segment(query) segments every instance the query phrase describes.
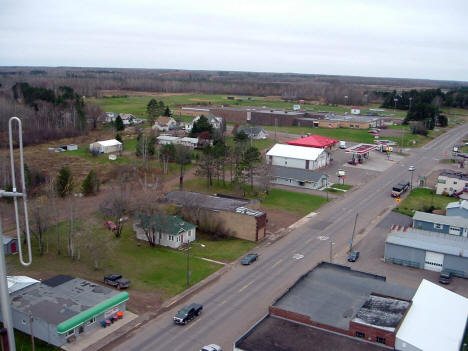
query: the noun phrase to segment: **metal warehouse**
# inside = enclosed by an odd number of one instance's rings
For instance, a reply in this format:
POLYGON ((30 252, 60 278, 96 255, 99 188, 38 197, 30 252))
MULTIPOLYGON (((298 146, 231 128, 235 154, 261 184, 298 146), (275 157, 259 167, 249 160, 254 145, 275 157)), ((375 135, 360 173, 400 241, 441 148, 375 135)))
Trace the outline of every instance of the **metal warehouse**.
POLYGON ((461 236, 446 234, 399 226, 393 226, 391 232, 386 239, 385 248, 385 261, 388 262, 439 272, 443 270, 448 271, 457 276, 464 277, 468 277, 468 238, 461 236))

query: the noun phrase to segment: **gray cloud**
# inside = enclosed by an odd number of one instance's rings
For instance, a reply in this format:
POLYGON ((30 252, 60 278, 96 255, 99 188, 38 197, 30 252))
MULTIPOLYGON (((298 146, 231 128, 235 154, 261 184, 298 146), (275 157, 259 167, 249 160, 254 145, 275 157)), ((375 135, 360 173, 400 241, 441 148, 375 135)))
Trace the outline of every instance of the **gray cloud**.
POLYGON ((238 1, 62 1, 4 0, 0 13, 0 65, 24 65, 126 67, 230 70, 289 72, 462 80, 468 80, 468 25, 466 19, 468 5, 467 1, 358 1, 238 1))

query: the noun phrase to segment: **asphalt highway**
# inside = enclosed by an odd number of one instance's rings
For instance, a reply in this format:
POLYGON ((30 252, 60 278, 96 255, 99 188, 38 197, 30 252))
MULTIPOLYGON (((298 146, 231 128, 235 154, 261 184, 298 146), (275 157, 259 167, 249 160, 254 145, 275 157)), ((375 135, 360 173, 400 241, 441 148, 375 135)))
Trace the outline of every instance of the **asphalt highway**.
POLYGON ((439 161, 445 152, 450 152, 454 143, 468 134, 468 123, 449 131, 421 148, 412 150, 411 155, 397 163, 365 185, 342 199, 338 199, 321 208, 318 213, 303 219, 299 225, 283 238, 259 250, 259 260, 250 266, 241 266, 238 262, 214 284, 204 289, 189 301, 204 304, 203 314, 186 326, 173 325, 172 317, 181 306, 175 306, 169 311, 130 333, 117 345, 113 345, 112 350, 146 350, 177 351, 198 350, 204 345, 214 343, 222 346, 224 350, 232 350, 233 342, 268 312, 268 307, 297 279, 321 261, 329 261, 331 246, 333 256, 348 249, 356 215, 359 214, 356 228, 357 238, 365 241, 365 232, 377 223, 383 213, 389 208, 395 206, 395 200, 390 197, 391 187, 400 181, 409 181, 411 176, 408 168, 411 164, 416 168, 413 179, 428 173, 439 161))

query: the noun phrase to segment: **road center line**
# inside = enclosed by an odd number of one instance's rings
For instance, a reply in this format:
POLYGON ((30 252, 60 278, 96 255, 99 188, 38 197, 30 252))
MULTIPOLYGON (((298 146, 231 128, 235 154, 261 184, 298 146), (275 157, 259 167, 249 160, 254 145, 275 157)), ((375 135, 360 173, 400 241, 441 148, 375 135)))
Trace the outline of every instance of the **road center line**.
POLYGON ((305 240, 305 244, 307 244, 313 240, 315 238, 311 238, 306 241, 305 240))
POLYGON ((244 290, 254 282, 255 281, 250 281, 252 282, 248 283, 241 288, 240 287, 239 292, 242 292, 244 290))
POLYGON ((271 266, 272 268, 276 266, 282 262, 283 260, 284 259, 279 259, 276 263, 271 266))
POLYGON ((186 328, 184 329, 190 329, 192 327, 200 321, 200 319, 197 320, 192 323, 186 328))

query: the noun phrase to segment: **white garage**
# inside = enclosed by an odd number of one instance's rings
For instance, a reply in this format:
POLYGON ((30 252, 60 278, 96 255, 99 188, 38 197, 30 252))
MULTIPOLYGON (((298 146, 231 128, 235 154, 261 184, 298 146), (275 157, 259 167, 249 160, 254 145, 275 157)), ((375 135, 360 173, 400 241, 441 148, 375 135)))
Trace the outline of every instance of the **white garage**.
POLYGON ((328 152, 323 149, 318 148, 306 147, 283 144, 276 144, 266 154, 268 163, 277 166, 313 170, 328 166, 330 159, 328 152))
POLYGON ((443 267, 444 258, 444 254, 428 251, 426 251, 424 266, 424 269, 439 272, 441 272, 443 267))
POLYGON ((99 141, 95 142, 91 144, 90 145, 90 150, 91 152, 104 153, 109 153, 118 152, 122 151, 122 143, 115 139, 109 139, 111 140, 99 141))

